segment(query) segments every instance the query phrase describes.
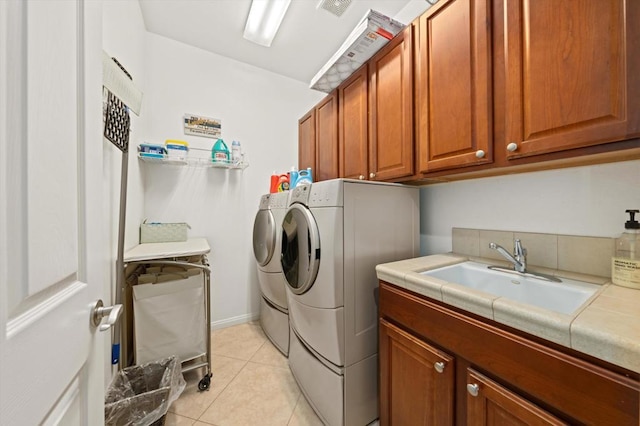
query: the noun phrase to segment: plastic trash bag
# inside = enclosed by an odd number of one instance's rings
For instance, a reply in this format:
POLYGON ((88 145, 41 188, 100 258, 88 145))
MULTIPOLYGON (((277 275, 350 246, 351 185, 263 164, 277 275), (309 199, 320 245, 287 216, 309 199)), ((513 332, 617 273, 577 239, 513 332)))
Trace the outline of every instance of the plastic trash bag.
POLYGON ((160 360, 126 368, 118 372, 107 389, 105 397, 105 425, 110 426, 139 426, 160 425, 164 424, 164 418, 171 403, 177 399, 184 390, 186 383, 182 375, 180 362, 174 355, 160 360))

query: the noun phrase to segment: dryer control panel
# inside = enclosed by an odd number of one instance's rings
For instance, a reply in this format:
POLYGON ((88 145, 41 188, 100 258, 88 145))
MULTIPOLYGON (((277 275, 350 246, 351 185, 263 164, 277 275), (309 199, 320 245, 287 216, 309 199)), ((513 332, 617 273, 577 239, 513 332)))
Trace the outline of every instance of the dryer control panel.
POLYGON ((301 203, 308 206, 309 194, 310 194, 312 185, 305 184, 305 185, 298 186, 291 191, 291 193, 289 205, 296 203, 301 203))

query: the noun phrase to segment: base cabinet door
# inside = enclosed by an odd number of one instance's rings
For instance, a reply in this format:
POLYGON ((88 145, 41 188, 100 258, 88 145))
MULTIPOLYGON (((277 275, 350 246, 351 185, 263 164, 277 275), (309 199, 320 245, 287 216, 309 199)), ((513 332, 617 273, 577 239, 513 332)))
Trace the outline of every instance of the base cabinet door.
POLYGON ((393 325, 381 318, 379 327, 380 339, 380 425, 416 425, 453 425, 455 365, 454 358, 393 325))
POLYGON ((482 426, 487 425, 491 426, 548 425, 568 425, 532 403, 472 369, 467 369, 467 425, 472 426, 482 426))

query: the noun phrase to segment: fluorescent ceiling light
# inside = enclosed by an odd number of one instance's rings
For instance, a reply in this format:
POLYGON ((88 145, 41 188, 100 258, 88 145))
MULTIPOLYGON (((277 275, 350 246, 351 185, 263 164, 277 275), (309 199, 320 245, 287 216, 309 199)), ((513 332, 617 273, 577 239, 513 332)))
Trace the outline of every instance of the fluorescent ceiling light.
POLYGON ((270 47, 288 8, 290 4, 291 0, 252 0, 251 7, 244 31, 244 38, 248 40, 263 46, 270 47))

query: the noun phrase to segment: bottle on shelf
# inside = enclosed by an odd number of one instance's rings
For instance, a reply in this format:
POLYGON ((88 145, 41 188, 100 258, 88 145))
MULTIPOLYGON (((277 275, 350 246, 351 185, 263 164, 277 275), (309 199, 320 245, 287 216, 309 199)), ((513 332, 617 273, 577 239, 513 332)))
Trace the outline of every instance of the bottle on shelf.
POLYGON ((232 143, 231 156, 231 161, 235 164, 240 163, 242 159, 241 146, 240 142, 236 140, 235 139, 232 143))
POLYGON ((212 151, 212 162, 217 163, 229 163, 230 158, 230 154, 227 146, 222 139, 218 139, 213 146, 212 151))

